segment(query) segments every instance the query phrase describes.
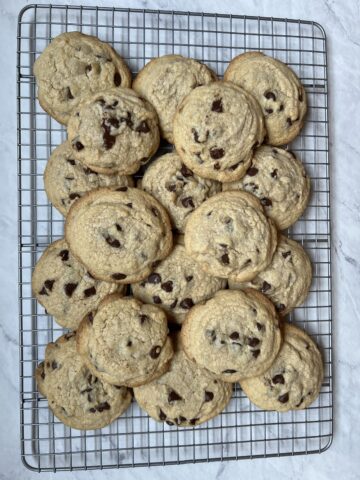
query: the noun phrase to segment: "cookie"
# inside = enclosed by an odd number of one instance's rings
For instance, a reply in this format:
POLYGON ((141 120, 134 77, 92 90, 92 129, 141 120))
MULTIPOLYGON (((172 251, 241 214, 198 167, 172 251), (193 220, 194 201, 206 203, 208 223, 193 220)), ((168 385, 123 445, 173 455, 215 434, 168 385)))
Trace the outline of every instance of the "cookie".
POLYGON ((292 70, 285 64, 260 52, 247 52, 236 57, 231 61, 225 72, 224 79, 241 87, 253 95, 259 103, 264 114, 267 133, 267 143, 277 146, 291 142, 299 133, 304 123, 304 119, 307 109, 306 93, 298 78, 292 70))
POLYGON ((161 57, 153 59, 142 68, 138 74, 133 84, 133 89, 139 93, 142 97, 147 99, 155 108, 159 118, 161 134, 168 142, 173 143, 173 121, 176 110, 183 99, 194 89, 199 86, 206 85, 216 80, 216 75, 205 65, 195 60, 178 55, 166 55, 161 57))
POLYGON ((178 243, 168 257, 163 260, 148 277, 141 282, 132 285, 133 295, 142 301, 148 303, 153 303, 158 305, 167 312, 169 320, 181 324, 185 316, 191 307, 199 302, 212 297, 215 292, 226 287, 226 280, 214 277, 209 275, 198 266, 186 253, 184 246, 178 243))
POLYGON ((237 281, 244 281, 251 280, 270 263, 277 244, 277 232, 271 220, 264 215, 261 203, 255 196, 243 191, 227 191, 218 194, 207 200, 194 211, 188 220, 185 229, 185 244, 186 252, 207 272, 212 275, 237 281))
POLYGON ((67 128, 68 137, 73 149, 74 158, 78 160, 91 169, 99 173, 108 174, 119 174, 126 175, 135 173, 142 164, 146 163, 159 146, 159 137, 158 120, 155 110, 148 102, 141 98, 132 90, 125 88, 114 88, 104 91, 100 91, 83 101, 70 117, 67 128))
POLYGON ((87 316, 81 324, 77 333, 77 343, 78 349, 90 371, 99 378, 111 384, 132 387, 146 383, 157 377, 166 371, 173 352, 171 341, 168 337, 167 319, 165 313, 159 308, 153 305, 144 304, 133 298, 123 298, 116 293, 107 297, 101 304, 95 312, 87 316))
POLYGON ((174 119, 174 135, 175 147, 186 166, 200 176, 225 182, 236 181, 244 175, 250 164, 254 148, 262 143, 265 133, 263 116, 260 107, 255 99, 244 90, 231 83, 223 82, 215 82, 206 86, 198 87, 187 96, 180 105, 174 119))
POLYGON ((111 282, 124 283, 130 283, 142 280, 148 276, 154 267, 154 263, 166 257, 172 249, 172 237, 170 220, 163 206, 149 194, 139 189, 123 187, 116 189, 103 188, 89 192, 77 201, 71 208, 67 216, 65 226, 65 237, 73 254, 82 262, 95 278, 111 282))
POLYGON ((55 37, 36 60, 33 69, 38 88, 38 99, 43 109, 62 124, 67 124, 69 118, 73 111, 77 109, 80 103, 90 95, 98 91, 118 87, 131 87, 131 74, 123 59, 107 44, 95 37, 76 32, 68 32, 55 37))
POLYGON ((231 289, 242 289, 251 287, 266 295, 274 304, 280 315, 285 315, 304 302, 308 294, 312 280, 312 268, 310 259, 300 244, 280 234, 277 248, 270 264, 253 279, 249 282, 241 283, 237 283, 230 280, 229 285, 231 289))
POLYGON ((320 352, 317 346, 307 333, 293 325, 287 323, 283 324, 283 343, 278 355, 269 370, 258 376, 241 380, 241 387, 252 403, 265 410, 275 410, 281 412, 304 409, 314 402, 319 395, 323 378, 323 364, 320 352))
POLYGON ((155 421, 165 422, 169 425, 174 425, 183 427, 198 425, 218 415, 227 405, 231 399, 232 391, 231 385, 213 377, 206 369, 202 368, 187 358, 183 350, 179 337, 175 337, 174 341, 175 347, 175 353, 172 359, 169 370, 163 375, 150 383, 133 389, 135 398, 141 408, 147 412, 155 421))
POLYGON ((156 159, 147 169, 139 185, 144 190, 151 194, 156 198, 164 205, 169 213, 174 228, 179 232, 183 232, 188 217, 204 200, 221 191, 221 183, 214 180, 205 179, 195 174, 184 165, 176 152, 172 152, 164 155, 156 159))
POLYGON ((81 356, 77 353, 75 332, 59 337, 55 343, 49 343, 46 348, 45 359, 44 363, 39 364, 35 374, 40 393, 47 397, 50 408, 55 416, 66 425, 73 428, 83 430, 90 430, 105 427, 117 418, 127 409, 131 402, 131 393, 126 387, 110 385, 92 374, 85 365, 81 356))
POLYGON ((113 175, 105 175, 97 173, 84 165, 74 158, 73 151, 70 142, 66 141, 56 147, 48 160, 44 174, 44 182, 45 190, 49 199, 56 209, 60 211, 65 217, 73 203, 87 192, 102 187, 110 187, 115 186, 119 187, 128 186, 133 186, 133 182, 131 177, 117 174, 113 175))
POLYGON ((281 337, 278 318, 274 306, 267 298, 255 290, 249 289, 245 291, 222 290, 216 293, 213 298, 192 308, 184 321, 181 332, 185 353, 194 361, 211 372, 217 377, 227 382, 236 382, 241 379, 261 374, 270 367, 280 349, 281 337))
POLYGON ((53 315, 58 324, 69 329, 76 329, 84 316, 98 306, 101 300, 109 294, 124 289, 115 283, 110 283, 95 279, 77 259, 72 254, 66 241, 62 239, 50 244, 40 258, 35 266, 32 277, 32 288, 34 295, 38 301, 46 310, 48 314, 53 315))
POLYGON ((252 164, 243 178, 235 182, 223 184, 223 190, 244 190, 249 192, 258 197, 264 208, 265 212, 275 223, 278 229, 283 230, 295 223, 303 213, 308 203, 310 192, 310 178, 308 177, 302 164, 292 152, 270 146, 262 146, 256 150, 252 159, 252 164))

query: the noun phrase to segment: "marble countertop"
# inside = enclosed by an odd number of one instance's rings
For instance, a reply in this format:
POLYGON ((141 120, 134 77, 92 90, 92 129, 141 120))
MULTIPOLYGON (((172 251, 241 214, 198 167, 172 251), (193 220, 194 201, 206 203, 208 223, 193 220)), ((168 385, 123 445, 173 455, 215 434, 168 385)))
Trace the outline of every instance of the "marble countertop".
MULTIPOLYGON (((332 446, 323 454, 317 455, 192 465, 85 472, 74 472, 71 478, 122 479, 168 478, 185 479, 225 478, 288 479, 360 479, 360 458, 358 444, 360 440, 360 296, 357 291, 360 280, 360 251, 359 247, 360 227, 360 149, 357 144, 360 128, 359 106, 360 102, 360 0, 337 1, 333 0, 270 0, 206 1, 183 0, 179 3, 173 0, 145 0, 110 2, 106 0, 83 0, 87 4, 92 5, 185 10, 309 19, 321 23, 327 34, 329 77, 330 132, 332 192, 333 310, 334 382, 335 386, 334 405, 334 437, 332 446)), ((1 378, 0 399, 0 479, 32 479, 38 475, 25 469, 20 460, 18 389, 18 370, 17 239, 16 100, 16 25, 18 12, 27 3, 22 0, 0 1, 0 38, 2 67, 0 71, 1 99, 0 132, 1 172, 2 182, 0 190, 0 228, 1 234, 0 267, 0 365, 1 378)), ((43 474, 43 478, 69 478, 69 473, 43 474)), ((79 3, 62 1, 58 3, 79 3)))

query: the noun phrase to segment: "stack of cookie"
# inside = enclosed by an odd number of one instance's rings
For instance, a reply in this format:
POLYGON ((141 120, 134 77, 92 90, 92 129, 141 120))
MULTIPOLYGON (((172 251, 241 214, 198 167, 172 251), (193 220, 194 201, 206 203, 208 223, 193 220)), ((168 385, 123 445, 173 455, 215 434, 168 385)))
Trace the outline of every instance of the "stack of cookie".
POLYGON ((110 46, 93 37, 74 32, 57 36, 34 63, 40 104, 54 118, 67 126, 68 139, 53 151, 44 174, 45 189, 52 204, 65 216, 65 236, 48 247, 34 269, 32 283, 34 294, 59 325, 71 330, 46 347, 45 358, 35 372, 40 393, 48 398, 50 410, 64 423, 74 428, 91 429, 106 426, 125 411, 131 400, 131 388, 139 405, 155 420, 178 426, 196 426, 220 413, 231 399, 233 383, 238 382, 250 399, 261 408, 282 411, 307 407, 319 394, 323 375, 322 358, 316 345, 306 333, 285 321, 283 317, 306 299, 311 283, 311 262, 301 246, 278 232, 295 223, 307 206, 311 183, 300 161, 289 151, 278 147, 293 140, 303 125, 306 109, 306 94, 296 75, 283 63, 256 52, 242 54, 232 60, 221 82, 205 64, 174 54, 151 60, 138 74, 131 88, 131 74, 126 64, 110 46), (159 147, 160 137, 175 145, 174 150, 148 163, 159 147), (137 184, 130 176, 140 170, 143 174, 137 184))

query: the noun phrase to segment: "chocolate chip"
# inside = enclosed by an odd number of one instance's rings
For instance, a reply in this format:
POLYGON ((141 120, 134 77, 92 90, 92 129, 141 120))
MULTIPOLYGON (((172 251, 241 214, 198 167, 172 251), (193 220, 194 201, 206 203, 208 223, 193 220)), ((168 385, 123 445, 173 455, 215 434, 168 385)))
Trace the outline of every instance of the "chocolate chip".
POLYGON ((255 167, 251 167, 247 170, 246 175, 251 176, 251 177, 256 175, 258 173, 258 169, 255 167))
POLYGON ((178 299, 176 298, 173 302, 169 307, 172 309, 174 309, 176 307, 178 299))
POLYGON ((147 282, 153 284, 157 284, 161 282, 161 276, 157 273, 153 273, 149 275, 147 279, 147 282))
POLYGON ((302 403, 304 399, 304 397, 301 397, 301 398, 298 404, 296 404, 296 407, 299 407, 302 403))
POLYGON ((70 200, 74 200, 78 198, 81 198, 81 195, 77 193, 71 193, 69 196, 69 198, 70 200))
POLYGON ((193 279, 193 276, 191 275, 187 276, 185 276, 186 281, 189 282, 193 279))
POLYGON ((301 90, 300 89, 298 95, 298 99, 301 103, 303 100, 303 94, 301 90))
POLYGON ((228 264, 230 263, 229 255, 226 253, 224 253, 221 257, 221 259, 222 263, 227 265, 228 264))
POLYGON ((159 419, 163 421, 165 421, 167 417, 165 413, 160 409, 159 410, 159 419))
POLYGON ((43 369, 41 373, 41 377, 44 381, 45 377, 45 373, 43 369))
POLYGON ((150 129, 146 121, 142 121, 135 130, 137 132, 142 133, 146 133, 150 132, 150 129))
POLYGON ((81 394, 88 393, 92 391, 92 387, 87 387, 89 388, 84 389, 80 392, 81 394))
POLYGON ((105 241, 112 247, 115 248, 119 248, 121 247, 121 243, 115 238, 110 236, 106 236, 108 237, 105 237, 105 241))
POLYGON ((171 390, 168 396, 168 402, 170 403, 176 401, 183 400, 183 399, 175 390, 171 390))
POLYGON ((129 339, 126 345, 127 347, 131 347, 132 345, 132 341, 130 340, 129 339))
POLYGON ((283 111, 284 109, 284 105, 282 104, 280 104, 279 111, 283 111))
POLYGON ((260 349, 255 349, 257 350, 253 350, 252 353, 253 357, 256 358, 260 355, 261 351, 260 349))
POLYGON ((59 256, 60 256, 62 261, 67 261, 69 258, 69 251, 67 250, 62 250, 61 252, 60 250, 59 256))
POLYGON ((283 259, 284 258, 286 258, 291 255, 291 251, 285 251, 287 252, 282 252, 283 259))
POLYGON ((71 298, 74 292, 78 285, 78 283, 68 283, 64 285, 64 289, 67 296, 71 298))
POLYGON ((267 292, 270 288, 271 290, 271 285, 265 281, 264 280, 261 288, 260 291, 263 293, 267 292))
POLYGON ((276 96, 273 92, 269 91, 267 92, 265 92, 264 95, 267 99, 273 99, 271 100, 276 101, 276 96))
POLYGON ((53 370, 58 368, 58 365, 56 361, 54 359, 51 364, 51 366, 53 370))
POLYGON ((204 400, 206 402, 212 401, 214 397, 214 396, 213 392, 207 391, 205 391, 204 400))
POLYGON ((223 113, 223 110, 222 99, 218 99, 218 100, 213 101, 212 105, 211 110, 217 113, 223 113))
POLYGON ((189 169, 182 163, 181 169, 180 170, 181 174, 185 177, 188 177, 193 176, 193 172, 189 169))
POLYGON ((222 370, 222 374, 232 374, 237 372, 237 370, 231 369, 227 369, 223 371, 222 370))
POLYGON ((87 175, 94 174, 92 175, 97 175, 99 174, 88 167, 84 167, 86 168, 83 168, 84 173, 87 175))
POLYGON ((272 206, 272 202, 271 199, 264 197, 260 199, 260 201, 262 205, 267 207, 272 206))
POLYGON ((188 420, 184 417, 180 415, 177 419, 177 422, 176 422, 178 425, 183 423, 187 421, 188 420))
POLYGON ((257 322, 256 325, 258 330, 261 331, 265 329, 264 325, 261 324, 257 322))
POLYGON ((287 403, 289 399, 289 396, 288 392, 284 394, 279 396, 278 399, 279 402, 283 403, 287 403))
POLYGON ((129 203, 124 204, 129 208, 133 208, 133 204, 131 202, 129 203))
POLYGON ((157 208, 156 207, 152 207, 151 210, 154 216, 159 217, 160 215, 160 214, 157 208))
POLYGON ((121 76, 119 72, 116 72, 114 75, 114 82, 115 86, 119 87, 121 84, 121 76))
POLYGON ((82 151, 80 150, 84 149, 84 145, 79 141, 75 141, 77 142, 73 143, 73 148, 74 148, 78 151, 82 151))
POLYGON ((289 116, 286 120, 288 126, 291 126, 292 125, 292 121, 290 117, 289 116))
POLYGON ((211 158, 215 159, 219 159, 223 157, 225 154, 225 153, 224 149, 220 148, 213 148, 211 149, 210 150, 210 154, 211 158))
POLYGON ((242 160, 241 161, 232 166, 228 168, 228 170, 233 171, 235 171, 240 165, 244 163, 242 160))
POLYGON ((189 419, 189 423, 192 425, 195 425, 196 423, 199 419, 198 418, 194 418, 190 420, 189 419))
POLYGON ((124 186, 116 188, 116 191, 119 191, 124 192, 128 190, 128 187, 127 186, 124 186))
POLYGON ((189 309, 193 307, 194 305, 194 303, 192 299, 190 298, 185 298, 180 302, 179 306, 184 309, 189 309))
POLYGON ((89 412, 94 413, 96 413, 96 409, 92 407, 89 409, 89 412))
POLYGON ((247 342, 247 343, 250 347, 254 347, 257 346, 260 342, 260 340, 258 338, 254 337, 248 337, 247 342))
POLYGON ((167 185, 166 187, 168 191, 172 192, 176 191, 176 185, 174 184, 169 184, 171 185, 167 185))
POLYGON ((220 170, 221 167, 219 163, 217 162, 216 162, 213 167, 215 170, 220 170))
POLYGON ((122 273, 114 273, 110 276, 114 279, 117 280, 121 280, 125 279, 127 275, 126 275, 122 273))
POLYGON ((55 280, 45 280, 44 285, 47 290, 52 291, 53 286, 55 282, 55 280))
POLYGON ((87 298, 96 294, 96 289, 93 285, 93 287, 90 287, 84 290, 84 296, 87 298))
POLYGON ((278 179, 276 178, 278 178, 277 174, 278 170, 276 169, 274 169, 271 173, 271 177, 274 178, 278 179))
POLYGON ((182 205, 186 208, 195 208, 192 197, 190 196, 191 197, 186 197, 181 200, 182 205))
POLYGON ((105 119, 102 122, 101 126, 103 130, 103 137, 104 145, 105 149, 109 150, 110 149, 113 147, 116 141, 116 137, 110 134, 110 127, 105 119))
POLYGON ((161 304, 162 302, 161 298, 159 296, 155 295, 154 297, 153 295, 153 302, 156 304, 161 304))
POLYGON ((173 283, 172 281, 168 281, 163 283, 162 282, 161 287, 162 289, 167 292, 171 292, 173 289, 173 283))
POLYGON ((282 374, 279 374, 275 375, 272 379, 272 383, 275 384, 284 384, 285 382, 285 380, 282 374))
POLYGON ((74 96, 73 96, 71 91, 69 87, 67 87, 67 98, 70 99, 74 99, 74 96))
POLYGON ((95 406, 95 409, 99 412, 101 412, 105 410, 110 410, 111 407, 110 407, 109 403, 105 401, 106 402, 103 402, 95 406))
POLYGON ((117 231, 121 232, 122 231, 122 227, 118 224, 116 222, 115 226, 117 231))
POLYGON ((72 165, 76 165, 74 164, 76 163, 74 159, 67 159, 67 162, 72 165))
POLYGON ((117 129, 118 127, 119 129, 120 123, 118 119, 114 117, 111 117, 107 119, 107 123, 111 125, 112 126, 117 129))
MULTIPOLYGON (((197 163, 201 164, 200 165, 204 163, 204 162, 201 157, 201 153, 199 152, 197 153, 195 153, 197 163)), ((183 150, 184 152, 186 151, 184 150, 183 150)))
POLYGON ((278 312, 281 312, 285 310, 286 306, 284 304, 280 303, 281 304, 278 304, 276 308, 278 312))
POLYGON ((119 121, 122 123, 126 123, 126 125, 130 128, 132 128, 133 124, 133 122, 131 118, 131 113, 128 111, 127 110, 126 117, 120 117, 119 121))
POLYGON ((237 331, 233 331, 235 332, 232 332, 229 336, 230 339, 235 340, 239 338, 239 333, 237 331))
POLYGON ((140 323, 143 324, 148 321, 150 320, 149 316, 145 315, 146 314, 141 314, 140 317, 140 323))
POLYGON ((193 127, 192 130, 191 130, 193 134, 194 141, 197 143, 200 143, 198 133, 193 127))
POLYGON ((161 347, 159 346, 154 346, 150 351, 149 353, 151 358, 154 359, 158 358, 161 352, 161 347))
POLYGON ((92 324, 93 324, 93 314, 91 311, 87 316, 87 318, 86 316, 88 322, 92 324))
POLYGON ((273 113, 273 109, 265 109, 265 112, 269 114, 272 114, 273 113))

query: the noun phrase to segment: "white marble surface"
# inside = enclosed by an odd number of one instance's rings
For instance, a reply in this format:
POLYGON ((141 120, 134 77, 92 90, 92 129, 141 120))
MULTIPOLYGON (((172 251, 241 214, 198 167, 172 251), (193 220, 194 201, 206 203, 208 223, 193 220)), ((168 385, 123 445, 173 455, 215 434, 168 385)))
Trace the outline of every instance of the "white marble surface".
MULTIPOLYGON (((310 19, 321 23, 327 32, 329 72, 332 192, 334 307, 335 428, 333 444, 329 450, 320 455, 182 466, 132 469, 73 473, 73 478, 122 479, 169 478, 186 479, 190 477, 199 479, 212 478, 300 479, 360 479, 360 458, 358 445, 360 441, 360 294, 360 251, 359 247, 360 227, 360 149, 358 145, 360 126, 360 4, 359 0, 338 1, 330 0, 253 0, 231 0, 199 2, 192 0, 173 1, 169 0, 139 0, 131 2, 132 7, 191 10, 310 19)), ((1 240, 0 259, 0 368, 1 376, 0 405, 0 479, 34 479, 37 475, 25 470, 20 460, 18 389, 17 241, 16 152, 16 69, 16 25, 18 12, 25 3, 20 0, 0 0, 0 36, 1 54, 0 85, 0 150, 1 154, 0 221, 1 240)), ((130 7, 130 2, 84 1, 86 4, 130 7)), ((69 478, 69 473, 43 474, 43 478, 69 478)))

